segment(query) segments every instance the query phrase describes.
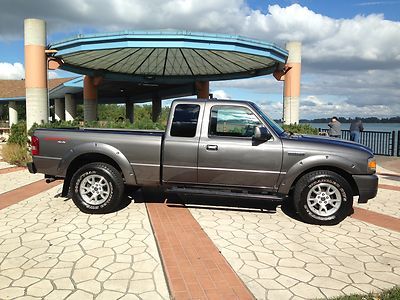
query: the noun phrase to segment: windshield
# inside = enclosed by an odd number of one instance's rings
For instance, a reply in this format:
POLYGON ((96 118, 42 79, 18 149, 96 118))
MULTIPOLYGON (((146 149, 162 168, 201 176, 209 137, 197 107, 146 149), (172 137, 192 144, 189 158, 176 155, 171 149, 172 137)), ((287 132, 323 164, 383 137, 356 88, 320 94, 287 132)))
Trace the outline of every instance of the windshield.
POLYGON ((276 132, 280 137, 284 131, 277 123, 259 108, 259 106, 254 103, 251 103, 252 106, 258 113, 269 126, 272 127, 275 132, 276 132))

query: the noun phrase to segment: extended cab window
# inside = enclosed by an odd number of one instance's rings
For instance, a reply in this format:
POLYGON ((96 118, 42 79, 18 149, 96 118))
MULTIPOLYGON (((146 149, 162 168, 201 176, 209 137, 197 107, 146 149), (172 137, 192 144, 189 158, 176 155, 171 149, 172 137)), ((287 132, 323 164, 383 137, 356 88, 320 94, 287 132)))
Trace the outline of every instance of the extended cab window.
POLYGON ((187 137, 193 137, 196 135, 196 131, 198 119, 200 108, 200 106, 195 104, 180 104, 175 107, 175 109, 171 129, 170 136, 187 137))
POLYGON ((257 126, 262 125, 258 119, 249 109, 245 107, 235 106, 213 106, 211 111, 209 131, 209 134, 213 136, 220 136, 243 137, 252 137, 254 133, 254 128, 257 126))

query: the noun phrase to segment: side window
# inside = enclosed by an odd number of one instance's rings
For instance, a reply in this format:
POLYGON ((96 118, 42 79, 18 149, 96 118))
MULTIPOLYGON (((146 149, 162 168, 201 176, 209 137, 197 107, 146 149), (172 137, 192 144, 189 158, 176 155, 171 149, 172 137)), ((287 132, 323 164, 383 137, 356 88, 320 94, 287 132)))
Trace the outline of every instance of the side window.
POLYGON ((175 109, 171 129, 170 134, 171 136, 186 137, 193 137, 196 135, 196 131, 198 120, 199 113, 200 109, 200 106, 195 104, 180 104, 175 107, 175 109))
POLYGON ((252 137, 254 133, 254 128, 257 126, 262 125, 258 119, 249 109, 245 107, 235 106, 213 106, 211 112, 209 130, 209 134, 215 136, 247 137, 252 137))

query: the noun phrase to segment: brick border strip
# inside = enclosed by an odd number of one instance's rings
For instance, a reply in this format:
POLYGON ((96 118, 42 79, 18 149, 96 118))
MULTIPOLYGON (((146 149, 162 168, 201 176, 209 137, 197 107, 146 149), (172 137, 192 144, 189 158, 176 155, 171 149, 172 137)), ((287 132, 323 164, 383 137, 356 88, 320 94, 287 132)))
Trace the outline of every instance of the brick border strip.
POLYGON ((254 299, 253 296, 228 263, 211 240, 202 229, 197 221, 193 217, 188 209, 180 205, 169 205, 158 203, 147 203, 146 205, 166 275, 168 284, 173 298, 177 300, 182 299, 254 299))
POLYGON ((3 174, 5 174, 18 171, 26 170, 28 168, 24 167, 6 167, 8 168, 4 168, 0 169, 0 175, 3 174))
POLYGON ((355 219, 373 224, 381 227, 395 231, 400 232, 400 219, 392 216, 386 215, 365 209, 357 207, 354 207, 354 214, 350 216, 355 219))
POLYGON ((387 184, 380 184, 379 183, 378 188, 383 189, 391 190, 396 191, 400 191, 400 186, 396 186, 387 184))
POLYGON ((55 186, 59 185, 63 181, 55 181, 51 183, 47 184, 45 180, 41 180, 15 189, 4 193, 0 194, 0 210, 17 203, 21 201, 31 197, 35 195, 50 189, 55 186))
POLYGON ((396 177, 400 177, 400 174, 396 173, 389 173, 381 172, 377 172, 376 174, 381 176, 396 177))

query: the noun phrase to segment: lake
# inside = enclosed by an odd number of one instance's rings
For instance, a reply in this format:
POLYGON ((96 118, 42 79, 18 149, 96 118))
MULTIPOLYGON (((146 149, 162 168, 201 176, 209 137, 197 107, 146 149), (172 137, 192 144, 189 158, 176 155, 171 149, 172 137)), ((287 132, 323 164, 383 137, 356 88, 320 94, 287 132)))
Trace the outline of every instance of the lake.
MULTIPOLYGON (((399 131, 400 129, 400 123, 363 123, 364 129, 364 130, 369 131, 385 131, 389 132, 394 131, 399 131)), ((311 125, 312 127, 317 128, 327 129, 329 128, 327 124, 328 123, 306 123, 311 125)), ((350 127, 350 123, 341 123, 341 129, 344 130, 348 130, 350 127)))

